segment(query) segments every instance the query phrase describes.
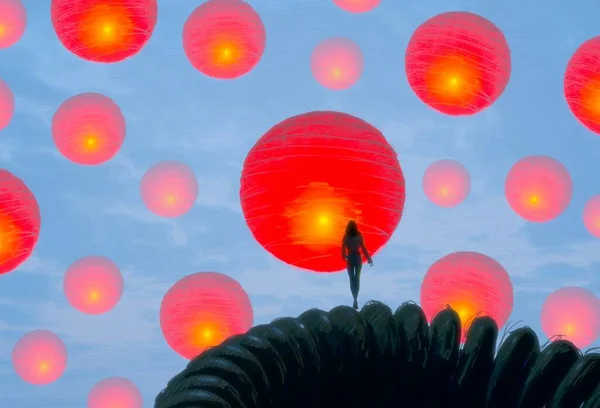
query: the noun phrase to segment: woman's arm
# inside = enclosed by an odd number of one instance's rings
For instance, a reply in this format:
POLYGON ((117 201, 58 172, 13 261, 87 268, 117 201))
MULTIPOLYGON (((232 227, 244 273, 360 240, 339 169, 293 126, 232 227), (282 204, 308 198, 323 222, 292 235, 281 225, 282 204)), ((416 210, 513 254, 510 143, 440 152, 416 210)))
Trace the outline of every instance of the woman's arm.
POLYGON ((365 257, 370 265, 372 262, 372 260, 368 251, 366 247, 364 241, 364 239, 361 235, 360 239, 360 243, 362 251, 365 257))
POLYGON ((347 259, 347 251, 345 241, 345 236, 342 240, 341 250, 341 254, 344 261, 348 260, 347 259))

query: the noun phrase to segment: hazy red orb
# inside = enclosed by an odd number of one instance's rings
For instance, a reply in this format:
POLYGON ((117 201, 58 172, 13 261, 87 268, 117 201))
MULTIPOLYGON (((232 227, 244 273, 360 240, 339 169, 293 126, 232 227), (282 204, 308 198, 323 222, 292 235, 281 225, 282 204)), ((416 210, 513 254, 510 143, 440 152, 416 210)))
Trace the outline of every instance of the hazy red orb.
POLYGON ((463 341, 471 321, 478 316, 488 316, 494 319, 500 328, 505 325, 512 311, 513 307, 513 287, 507 272, 497 261, 485 255, 475 252, 456 252, 445 256, 438 260, 429 268, 422 282, 420 299, 422 307, 429 321, 448 304, 460 317, 463 329, 462 337, 463 341))
POLYGON ((159 216, 172 218, 182 216, 191 210, 195 203, 198 196, 199 188, 197 180, 192 170, 186 165, 182 163, 170 161, 165 161, 154 165, 146 172, 142 178, 140 186, 141 196, 144 203, 148 209, 159 216))
POLYGON ((26 382, 36 385, 44 385, 49 384, 59 379, 64 373, 68 359, 66 347, 60 338, 55 334, 49 331, 43 330, 36 330, 26 334, 15 344, 12 354, 12 360, 13 366, 17 374, 26 382))
POLYGON ((515 163, 508 173, 505 183, 505 193, 506 199, 513 211, 526 220, 532 222, 545 222, 555 219, 568 207, 572 196, 572 181, 567 169, 559 162, 547 156, 528 156, 515 163))
POLYGON ((381 0, 332 0, 337 6, 346 11, 353 13, 364 13, 372 10, 380 4, 381 0))
POLYGON ((453 207, 462 203, 470 193, 471 184, 469 172, 464 166, 455 160, 445 159, 432 163, 425 171, 422 182, 424 191, 429 200, 435 204, 442 207, 453 207))
POLYGON ((160 326, 166 341, 173 350, 185 358, 191 359, 203 352, 205 349, 219 344, 230 336, 246 332, 253 324, 253 309, 248 295, 237 281, 223 274, 212 272, 201 272, 184 277, 173 285, 164 296, 160 309, 160 326))
POLYGON ((41 220, 39 207, 36 199, 33 194, 23 182, 11 173, 0 168, 0 275, 13 271, 30 256, 38 240, 41 220))
POLYGON ((341 271, 346 266, 340 255, 340 243, 348 220, 356 219, 370 251, 375 252, 385 245, 400 222, 405 200, 405 186, 403 174, 395 152, 378 129, 357 117, 337 112, 311 112, 288 118, 273 127, 257 141, 246 157, 241 177, 240 198, 246 222, 255 239, 273 256, 291 265, 317 272, 341 271))
POLYGON ((586 204, 584 208, 583 214, 583 218, 584 224, 587 230, 596 238, 600 238, 600 194, 591 198, 586 204))
POLYGON ((363 56, 359 46, 347 38, 331 38, 320 43, 316 46, 311 57, 311 70, 316 80, 324 87, 335 90, 341 90, 350 88, 358 81, 362 74, 364 66, 363 56))
POLYGON ((126 124, 122 112, 112 99, 98 93, 83 93, 67 99, 57 110, 52 121, 52 134, 55 145, 61 154, 70 161, 83 165, 98 165, 106 162, 113 158, 120 149, 125 138, 126 130, 126 124))
POLYGON ((99 256, 87 256, 76 261, 67 269, 63 281, 63 287, 65 295, 69 303, 76 309, 87 314, 102 314, 107 312, 114 308, 119 301, 123 293, 124 283, 121 273, 118 267, 114 262, 107 258, 99 256))
POLYGON ((541 318, 542 329, 547 337, 560 336, 564 339, 570 341, 579 348, 585 348, 591 345, 600 337, 600 301, 593 293, 586 289, 578 287, 564 287, 550 294, 547 298, 542 307, 541 318))
POLYGON ((15 104, 14 96, 11 90, 7 84, 0 78, 0 130, 6 128, 12 119, 14 114, 15 104))
POLYGON ((51 18, 54 29, 61 43, 71 52, 79 57, 90 61, 106 63, 113 63, 121 61, 138 53, 149 40, 155 27, 157 19, 157 0, 51 0, 51 18))
POLYGON ((477 113, 489 107, 501 96, 509 81, 511 70, 510 49, 502 32, 493 23, 478 15, 467 12, 446 12, 433 17, 426 21, 417 28, 410 39, 405 56, 405 69, 409 84, 419 99, 432 108, 447 115, 469 115, 477 113))
POLYGON ((143 408, 143 398, 137 386, 131 381, 127 379, 119 377, 111 377, 100 381, 92 388, 88 395, 87 408, 143 408))
POLYGON ((0 49, 9 48, 18 42, 21 38, 25 31, 27 23, 27 12, 21 0, 0 0, 0 49))
POLYGON ((266 40, 265 28, 260 17, 248 3, 240 0, 209 0, 196 8, 187 19, 183 31, 183 45, 185 53, 191 64, 200 72, 210 77, 222 79, 234 79, 246 74, 256 66, 262 57, 265 48, 266 40))

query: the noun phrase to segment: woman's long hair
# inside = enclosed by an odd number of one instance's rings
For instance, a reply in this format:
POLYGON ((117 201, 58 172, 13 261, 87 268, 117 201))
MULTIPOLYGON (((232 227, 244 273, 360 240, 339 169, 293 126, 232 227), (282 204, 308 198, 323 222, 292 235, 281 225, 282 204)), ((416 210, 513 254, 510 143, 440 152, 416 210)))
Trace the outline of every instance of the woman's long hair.
POLYGON ((357 223, 353 220, 349 220, 347 226, 346 225, 345 236, 348 237, 353 237, 360 236, 361 234, 358 228, 357 223))

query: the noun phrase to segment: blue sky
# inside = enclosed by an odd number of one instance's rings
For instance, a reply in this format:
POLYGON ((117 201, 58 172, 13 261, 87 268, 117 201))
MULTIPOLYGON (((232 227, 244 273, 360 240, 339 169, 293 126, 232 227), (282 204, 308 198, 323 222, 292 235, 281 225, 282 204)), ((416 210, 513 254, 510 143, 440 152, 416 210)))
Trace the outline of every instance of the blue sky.
POLYGON ((29 16, 27 32, 15 47, 1 51, 0 75, 14 91, 17 109, 11 125, 0 133, 0 165, 22 178, 37 196, 42 212, 42 231, 34 255, 19 270, 2 277, 0 284, 0 369, 2 405, 13 407, 71 408, 84 406, 89 388, 107 376, 124 376, 138 384, 148 407, 169 378, 184 368, 185 361, 168 348, 158 326, 158 310, 163 293, 177 280, 196 271, 218 271, 236 278, 251 296, 258 324, 283 315, 296 315, 311 307, 329 308, 350 301, 346 273, 319 276, 295 270, 274 259, 254 242, 244 222, 238 199, 239 175, 246 152, 268 128, 289 116, 313 110, 338 110, 359 116, 381 129, 397 152, 407 180, 407 199, 404 217, 390 242, 375 258, 376 267, 364 272, 360 299, 379 299, 395 307, 405 300, 418 300, 420 282, 428 266, 445 254, 458 250, 479 251, 496 259, 507 269, 515 286, 515 306, 511 322, 522 320, 540 333, 539 312, 546 295, 565 285, 582 285, 600 295, 600 241, 592 239, 582 225, 581 215, 586 199, 600 192, 600 138, 588 132, 571 116, 562 93, 562 78, 567 61, 580 43, 596 35, 599 6, 592 0, 579 0, 577 9, 559 1, 499 2, 489 7, 478 1, 451 1, 383 0, 377 9, 363 16, 345 13, 326 0, 250 0, 263 19, 269 37, 264 57, 253 73, 232 82, 211 80, 193 69, 185 57, 181 45, 181 30, 186 17, 201 1, 159 0, 159 20, 152 39, 138 55, 119 64, 99 65, 80 60, 66 51, 57 40, 50 25, 49 1, 24 0, 29 16), (404 49, 413 30, 426 19, 444 11, 469 10, 490 19, 503 30, 512 49, 513 74, 505 93, 493 107, 474 117, 446 117, 424 106, 409 89, 404 73, 404 49), (122 150, 112 162, 98 167, 80 167, 59 156, 51 140, 50 123, 54 111, 66 98, 82 92, 100 92, 110 97, 122 108, 129 129, 122 150), (575 183, 572 204, 561 217, 549 223, 529 225, 512 213, 503 196, 504 176, 515 161, 530 154, 546 154, 559 160, 568 168, 575 183), (75 259, 92 254, 108 256, 121 267, 127 285, 121 302, 111 313, 99 316, 84 316, 69 307, 62 292, 62 273, 75 259), (161 160, 181 160, 196 172, 201 190, 196 207, 183 218, 172 221, 153 216, 143 207, 137 188, 145 169, 161 160), (27 330, 50 329, 62 337, 70 352, 68 368, 61 380, 42 388, 26 384, 14 374, 9 356, 15 343, 27 330), (312 47, 330 36, 347 36, 363 48, 366 69, 360 81, 348 91, 334 92, 321 88, 311 76, 309 64, 312 47), (462 162, 472 173, 472 193, 462 205, 453 209, 437 208, 427 201, 421 189, 422 172, 434 159, 451 158, 462 162))

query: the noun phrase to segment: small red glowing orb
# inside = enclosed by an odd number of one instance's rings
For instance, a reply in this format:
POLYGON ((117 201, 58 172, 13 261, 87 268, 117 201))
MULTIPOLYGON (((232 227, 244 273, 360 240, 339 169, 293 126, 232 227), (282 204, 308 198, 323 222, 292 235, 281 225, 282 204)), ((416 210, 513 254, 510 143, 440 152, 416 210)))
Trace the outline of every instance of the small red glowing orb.
POLYGON ((148 209, 159 216, 173 218, 182 216, 191 210, 195 203, 198 196, 199 188, 197 180, 192 170, 186 165, 182 163, 170 161, 166 161, 154 165, 145 173, 141 181, 140 187, 142 199, 148 209))
POLYGON ((84 93, 69 98, 60 106, 53 117, 52 126, 52 134, 55 144, 62 155, 72 162, 83 165, 96 165, 104 163, 112 159, 122 146, 126 132, 126 124, 122 112, 112 99, 98 93, 84 93))
POLYGON ((166 341, 173 350, 185 358, 192 359, 208 348, 219 344, 230 336, 245 333, 253 324, 253 309, 248 295, 237 281, 223 274, 211 272, 201 272, 184 277, 173 285, 165 295, 162 301, 160 311, 160 325, 166 341))
POLYGON ((583 125, 596 134, 600 134, 600 36, 591 39, 585 42, 579 47, 571 58, 567 66, 564 79, 564 91, 567 102, 570 109, 574 115, 583 125))
POLYGON ((545 222, 555 219, 568 207, 572 196, 572 181, 567 169, 559 162, 547 156, 529 156, 516 162, 508 173, 505 183, 505 193, 506 199, 513 211, 526 220, 532 222, 545 222))
POLYGON ((491 106, 501 95, 508 84, 511 71, 510 49, 502 32, 493 23, 478 15, 466 12, 448 12, 434 16, 419 26, 413 34, 406 49, 405 64, 406 73, 409 84, 419 99, 432 108, 447 115, 469 115, 477 113, 491 106))
POLYGON ((0 49, 9 48, 18 42, 21 38, 25 31, 27 23, 27 12, 21 0, 0 0, 0 49))
POLYGON ((363 71, 364 65, 362 53, 359 47, 355 43, 348 39, 342 38, 332 38, 322 42, 316 46, 311 57, 311 70, 316 80, 323 86, 330 89, 337 90, 347 89, 353 86, 361 76, 363 71))
POLYGON ((38 240, 40 228, 40 212, 38 204, 33 194, 22 181, 6 170, 0 169, 0 275, 13 271, 30 256, 38 240))
POLYGON ((342 9, 348 12, 355 13, 364 13, 372 10, 380 4, 381 0, 333 0, 334 4, 335 4, 342 9))
POLYGON ((194 10, 185 23, 183 33, 183 44, 184 50, 190 62, 197 70, 210 77, 221 79, 233 79, 244 75, 251 71, 258 63, 262 57, 266 42, 266 33, 261 18, 249 4, 241 0, 208 0, 194 10))
POLYGON ((273 256, 291 265, 317 272, 334 272, 346 268, 339 251, 346 223, 353 218, 358 224, 369 250, 375 252, 385 245, 400 222, 405 202, 405 185, 403 173, 396 154, 379 130, 361 119, 344 113, 323 111, 306 113, 286 119, 273 127, 261 137, 247 155, 241 175, 240 199, 246 222, 255 239, 273 256))
POLYGON ((63 287, 65 295, 70 304, 76 309, 87 314, 102 314, 107 312, 114 308, 122 296, 124 284, 123 278, 117 265, 109 259, 99 256, 88 256, 75 261, 66 271, 63 281, 63 287))
POLYGON ((421 306, 430 321, 440 310, 449 305, 460 317, 463 329, 463 341, 470 322, 477 316, 488 316, 494 319, 500 328, 507 322, 513 308, 513 287, 507 272, 497 261, 485 255, 475 252, 456 252, 445 256, 438 260, 428 269, 421 286, 421 306))
POLYGON ((600 194, 591 198, 586 204, 584 208, 583 214, 583 218, 584 224, 587 230, 596 238, 600 238, 600 194))
POLYGON ((44 385, 49 384, 59 379, 64 373, 68 359, 66 347, 60 338, 55 334, 49 331, 43 330, 36 330, 26 334, 15 344, 12 354, 12 360, 13 366, 17 374, 26 382, 36 385, 44 385))
POLYGON ((442 207, 453 207, 458 205, 464 201, 469 194, 471 185, 469 172, 463 165, 454 160, 445 159, 434 162, 425 171, 422 184, 426 196, 435 204, 442 207))
POLYGON ((138 53, 149 40, 155 27, 157 19, 157 0, 51 0, 51 17, 53 26, 59 40, 69 51, 83 59, 95 62, 108 63, 119 62, 138 53))
POLYGON ((15 104, 14 96, 10 88, 4 81, 0 79, 0 130, 6 128, 9 124, 14 114, 15 104))
POLYGON ((111 377, 100 381, 92 388, 88 395, 87 408, 143 408, 143 398, 137 386, 131 381, 127 379, 119 377, 111 377))
POLYGON ((600 337, 600 301, 593 293, 586 289, 578 287, 564 287, 550 294, 542 306, 541 317, 542 330, 550 338, 557 336, 569 341, 579 348, 585 348, 591 345, 600 337))

